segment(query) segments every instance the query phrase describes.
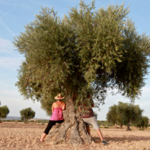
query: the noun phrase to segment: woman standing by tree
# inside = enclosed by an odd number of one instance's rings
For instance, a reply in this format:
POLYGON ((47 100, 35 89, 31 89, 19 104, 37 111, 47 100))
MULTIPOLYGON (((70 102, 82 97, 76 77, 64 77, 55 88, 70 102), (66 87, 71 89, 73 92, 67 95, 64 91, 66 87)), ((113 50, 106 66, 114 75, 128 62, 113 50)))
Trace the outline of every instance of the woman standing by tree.
POLYGON ((55 101, 52 105, 52 115, 46 128, 40 139, 37 139, 37 142, 43 142, 44 139, 49 132, 52 127, 57 123, 62 123, 64 121, 63 116, 63 111, 65 108, 66 107, 64 102, 60 101, 64 98, 61 94, 59 94, 54 98, 58 101, 56 103, 55 101))
POLYGON ((86 125, 86 128, 89 135, 90 135, 90 129, 89 125, 92 125, 93 127, 96 131, 101 140, 101 142, 103 145, 107 145, 109 144, 108 142, 104 140, 103 135, 98 125, 97 120, 94 113, 92 109, 93 106, 94 108, 94 104, 93 100, 92 100, 90 95, 88 94, 87 98, 88 97, 90 101, 90 105, 92 106, 87 106, 89 105, 85 102, 84 102, 81 104, 79 104, 79 110, 81 114, 83 120, 86 125))

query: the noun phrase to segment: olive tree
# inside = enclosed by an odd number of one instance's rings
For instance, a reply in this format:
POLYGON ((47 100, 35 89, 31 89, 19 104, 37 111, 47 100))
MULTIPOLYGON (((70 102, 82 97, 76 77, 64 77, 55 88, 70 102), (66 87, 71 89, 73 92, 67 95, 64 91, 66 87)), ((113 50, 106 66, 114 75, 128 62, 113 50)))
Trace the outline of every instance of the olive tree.
POLYGON ((127 125, 127 131, 128 131, 132 130, 130 129, 130 125, 131 123, 134 124, 138 122, 142 115, 143 110, 141 109, 140 109, 139 105, 135 105, 130 103, 127 103, 119 102, 117 111, 118 115, 120 115, 122 118, 124 126, 125 125, 127 125))
POLYGON ((131 131, 130 126, 131 122, 133 124, 137 124, 139 121, 141 119, 143 110, 139 108, 139 105, 135 105, 131 103, 128 103, 118 102, 118 105, 115 105, 110 107, 108 112, 107 115, 107 120, 112 123, 115 124, 113 123, 117 123, 121 126, 119 127, 122 128, 122 125, 127 125, 127 131, 131 131))
POLYGON ((21 119, 22 120, 26 123, 28 122, 28 119, 31 119, 35 117, 35 113, 31 108, 28 108, 24 109, 20 111, 21 119))
MULTIPOLYGON (((116 124, 118 123, 117 120, 117 115, 116 108, 117 110, 117 105, 112 105, 114 106, 109 107, 109 110, 106 116, 107 121, 110 123, 115 124, 116 128, 117 128, 116 124)), ((121 121, 121 123, 122 123, 122 122, 121 121)))
POLYGON ((143 130, 148 127, 149 122, 149 118, 145 116, 142 116, 137 124, 134 125, 140 129, 142 128, 143 130))
POLYGON ((140 95, 140 90, 144 85, 144 77, 147 73, 149 59, 150 41, 146 35, 139 35, 137 32, 133 22, 127 18, 129 11, 130 10, 122 5, 111 5, 107 7, 107 9, 102 8, 95 10, 94 1, 91 5, 87 5, 81 0, 79 5, 79 9, 76 7, 70 8, 70 12, 61 19, 53 9, 45 8, 37 15, 34 21, 25 26, 25 31, 15 38, 14 45, 19 52, 24 55, 25 59, 19 70, 18 82, 16 84, 24 97, 39 101, 44 109, 50 116, 51 112, 51 106, 57 93, 61 93, 65 95, 66 109, 64 116, 65 122, 50 137, 54 136, 54 144, 64 141, 66 143, 66 134, 70 135, 67 141, 68 144, 77 145, 85 143, 91 143, 92 139, 86 132, 81 118, 77 108, 79 101, 86 101, 87 103, 91 100, 86 96, 88 91, 92 95, 97 108, 101 103, 104 103, 108 90, 113 89, 117 89, 123 96, 131 98, 133 100, 140 95))
MULTIPOLYGON (((8 107, 6 106, 1 106, 0 109, 0 118, 1 118, 6 118, 9 113, 10 112, 8 107)), ((0 124, 2 122, 1 119, 0 120, 0 124)))

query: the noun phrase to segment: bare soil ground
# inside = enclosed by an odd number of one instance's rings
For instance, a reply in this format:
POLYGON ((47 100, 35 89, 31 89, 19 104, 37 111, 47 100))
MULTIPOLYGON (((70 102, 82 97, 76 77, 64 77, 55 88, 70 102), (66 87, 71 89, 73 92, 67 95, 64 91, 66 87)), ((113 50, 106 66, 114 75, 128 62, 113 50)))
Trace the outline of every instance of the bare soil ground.
POLYGON ((101 130, 103 134, 105 139, 109 142, 109 146, 103 146, 100 141, 96 132, 92 128, 91 131, 92 137, 93 137, 95 141, 96 142, 89 145, 83 145, 76 147, 68 146, 67 144, 63 144, 55 145, 50 144, 50 140, 49 136, 46 137, 44 142, 40 143, 36 143, 36 139, 40 137, 44 130, 46 126, 46 124, 28 123, 29 124, 20 123, 8 122, 10 123, 4 122, 0 124, 0 150, 52 150, 150 150, 150 130, 148 129, 144 131, 141 131, 134 128, 132 131, 126 131, 126 128, 122 129, 117 129, 109 128, 107 129, 101 128, 101 130))

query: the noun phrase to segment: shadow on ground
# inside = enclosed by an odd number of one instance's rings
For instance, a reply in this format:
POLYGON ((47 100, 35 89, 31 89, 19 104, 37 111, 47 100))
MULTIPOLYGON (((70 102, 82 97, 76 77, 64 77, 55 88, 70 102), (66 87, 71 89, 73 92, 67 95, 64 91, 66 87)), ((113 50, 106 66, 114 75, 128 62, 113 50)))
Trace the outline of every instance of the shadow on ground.
MULTIPOLYGON (((138 136, 130 135, 132 136, 126 136, 118 137, 114 137, 112 138, 108 136, 105 136, 105 140, 109 142, 110 141, 117 142, 121 141, 122 142, 128 142, 139 141, 143 140, 141 141, 150 141, 150 137, 138 136)), ((93 139, 95 142, 96 143, 100 143, 101 141, 99 137, 93 137, 93 139)))

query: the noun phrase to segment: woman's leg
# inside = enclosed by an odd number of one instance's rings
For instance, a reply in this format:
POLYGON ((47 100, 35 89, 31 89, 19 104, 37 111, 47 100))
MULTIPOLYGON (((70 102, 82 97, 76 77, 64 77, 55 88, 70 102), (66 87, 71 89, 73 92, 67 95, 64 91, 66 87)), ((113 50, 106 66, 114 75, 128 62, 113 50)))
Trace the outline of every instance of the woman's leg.
POLYGON ((44 139, 47 135, 52 127, 53 126, 56 124, 56 121, 53 121, 49 120, 49 122, 44 132, 41 136, 40 141, 43 141, 44 139))
POLYGON ((87 132, 90 136, 90 126, 88 126, 90 125, 86 126, 87 132))
POLYGON ((40 141, 43 141, 47 134, 43 133, 41 136, 40 141))
POLYGON ((99 136, 102 142, 104 140, 103 137, 102 133, 100 129, 96 129, 97 133, 99 136))
POLYGON ((63 123, 65 121, 63 120, 58 120, 60 121, 56 121, 56 123, 63 123))

